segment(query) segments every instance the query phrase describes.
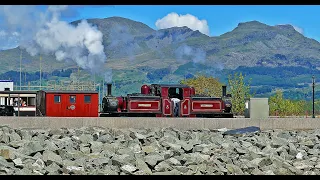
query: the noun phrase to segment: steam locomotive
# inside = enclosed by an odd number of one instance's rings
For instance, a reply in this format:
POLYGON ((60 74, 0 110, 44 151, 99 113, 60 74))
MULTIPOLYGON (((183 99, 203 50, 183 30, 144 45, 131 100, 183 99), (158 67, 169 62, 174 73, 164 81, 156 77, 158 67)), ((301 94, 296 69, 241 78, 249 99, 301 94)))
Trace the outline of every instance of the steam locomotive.
POLYGON ((222 86, 222 97, 210 97, 196 94, 194 88, 186 85, 176 84, 160 84, 142 85, 140 93, 127 94, 127 96, 123 96, 117 97, 113 96, 111 90, 113 84, 107 84, 107 94, 102 101, 102 112, 100 112, 100 117, 115 117, 119 116, 138 117, 204 117, 211 118, 216 117, 233 118, 231 99, 231 95, 226 93, 226 86, 222 86), (180 99, 176 106, 172 100, 172 98, 180 99))

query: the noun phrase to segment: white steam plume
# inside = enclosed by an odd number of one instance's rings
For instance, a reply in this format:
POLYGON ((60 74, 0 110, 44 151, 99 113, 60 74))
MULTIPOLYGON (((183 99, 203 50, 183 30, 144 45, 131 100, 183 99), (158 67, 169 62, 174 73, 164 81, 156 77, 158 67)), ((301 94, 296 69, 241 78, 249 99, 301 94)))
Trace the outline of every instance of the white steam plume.
POLYGON ((203 50, 199 48, 193 48, 187 45, 184 44, 180 46, 175 50, 175 54, 178 60, 183 60, 185 58, 191 58, 194 63, 204 63, 206 60, 206 52, 203 50))
POLYGON ((113 74, 112 73, 112 69, 106 69, 105 73, 104 74, 105 83, 112 83, 112 78, 113 74))
POLYGON ((33 56, 40 54, 55 55, 56 59, 60 61, 66 60, 71 60, 77 63, 81 68, 89 70, 92 72, 96 72, 101 71, 107 56, 104 54, 103 35, 96 27, 94 27, 84 20, 74 26, 65 21, 59 20, 62 13, 67 10, 68 6, 66 5, 49 6, 44 12, 39 11, 35 6, 12 6, 6 5, 4 6, 0 6, 0 18, 4 19, 7 31, 16 32, 20 33, 19 45, 33 56))

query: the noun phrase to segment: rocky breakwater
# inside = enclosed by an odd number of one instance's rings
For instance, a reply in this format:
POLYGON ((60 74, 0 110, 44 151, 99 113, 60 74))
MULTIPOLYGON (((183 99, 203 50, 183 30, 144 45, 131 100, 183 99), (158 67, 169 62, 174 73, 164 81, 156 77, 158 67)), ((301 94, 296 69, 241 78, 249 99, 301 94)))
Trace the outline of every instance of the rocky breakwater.
POLYGON ((165 175, 216 174, 218 175, 241 174, 265 175, 282 174, 288 175, 295 174, 320 174, 319 140, 320 130, 300 131, 287 131, 273 130, 246 134, 238 136, 226 135, 219 131, 211 130, 203 130, 183 131, 172 128, 156 129, 104 129, 96 127, 91 127, 76 129, 39 130, 15 129, 8 127, 0 127, 0 174, 35 174, 42 175, 65 174, 93 174, 116 175, 128 174, 165 175))

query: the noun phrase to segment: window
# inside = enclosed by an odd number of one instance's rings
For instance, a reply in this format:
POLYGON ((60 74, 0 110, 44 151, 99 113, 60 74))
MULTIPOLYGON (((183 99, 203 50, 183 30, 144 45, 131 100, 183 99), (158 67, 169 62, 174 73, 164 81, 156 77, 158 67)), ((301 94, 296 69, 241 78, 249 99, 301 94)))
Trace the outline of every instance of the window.
POLYGON ((54 95, 54 103, 60 103, 61 101, 61 96, 59 95, 54 95))
POLYGON ((70 95, 69 101, 71 102, 69 103, 76 103, 76 96, 74 95, 70 95))
POLYGON ((91 103, 91 95, 85 95, 84 98, 84 102, 87 103, 91 103))

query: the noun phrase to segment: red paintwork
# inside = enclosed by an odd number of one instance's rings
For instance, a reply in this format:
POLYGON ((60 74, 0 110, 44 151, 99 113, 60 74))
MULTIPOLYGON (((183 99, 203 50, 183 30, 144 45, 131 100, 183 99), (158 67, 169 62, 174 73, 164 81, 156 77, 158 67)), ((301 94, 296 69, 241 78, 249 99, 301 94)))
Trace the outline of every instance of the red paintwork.
POLYGON ((168 89, 170 88, 166 87, 162 87, 161 90, 161 96, 164 98, 168 98, 168 89))
POLYGON ((149 113, 152 112, 159 113, 161 110, 160 104, 160 100, 145 100, 141 99, 143 100, 129 100, 128 104, 129 110, 129 112, 142 112, 140 113, 149 112, 149 113))
MULTIPOLYGON (((156 117, 173 117, 173 102, 169 99, 168 94, 169 87, 162 86, 160 90, 161 95, 161 99, 157 100, 152 100, 144 99, 142 95, 141 98, 132 100, 128 97, 117 97, 119 103, 117 112, 138 113, 150 113, 155 114, 156 117)), ((191 87, 183 87, 182 90, 183 96, 182 94, 183 99, 180 102, 180 106, 179 117, 196 117, 196 114, 217 113, 223 113, 224 107, 224 102, 221 100, 202 100, 192 101, 191 96, 196 94, 195 88, 191 87), (200 106, 204 104, 208 106, 200 106)), ((144 84, 141 88, 141 94, 150 94, 151 90, 150 86, 144 84)))
POLYGON ((124 102, 122 97, 117 97, 118 103, 118 112, 121 112, 121 109, 125 108, 123 106, 124 102))
POLYGON ((191 104, 191 111, 194 112, 222 112, 222 102, 217 100, 213 101, 193 101, 191 104), (201 106, 202 104, 202 108, 201 106))
POLYGON ((148 85, 144 85, 142 86, 141 87, 141 94, 149 94, 150 92, 150 87, 148 85))
POLYGON ((98 93, 78 93, 72 94, 66 93, 60 92, 62 93, 54 93, 46 92, 46 97, 45 95, 46 103, 46 116, 57 117, 98 117, 98 93), (91 95, 91 102, 89 103, 85 103, 84 100, 84 95, 91 95), (54 95, 60 95, 61 97, 61 102, 59 103, 55 103, 54 100, 54 95), (70 103, 69 98, 70 95, 75 95, 76 97, 76 102, 74 103, 70 103), (72 109, 72 104, 76 108, 72 109))
POLYGON ((195 88, 194 87, 190 87, 190 88, 191 93, 190 91, 191 95, 195 95, 195 88))
POLYGON ((181 103, 180 105, 181 109, 180 113, 181 111, 181 116, 189 116, 190 114, 190 104, 191 100, 188 98, 189 99, 185 99, 179 103, 181 103))
POLYGON ((163 115, 168 116, 172 116, 172 111, 173 111, 172 107, 173 109, 173 104, 170 100, 166 98, 167 99, 163 99, 162 102, 163 108, 162 106, 163 114, 163 115))
POLYGON ((191 89, 189 88, 183 88, 183 97, 185 98, 190 97, 191 91, 191 89))

